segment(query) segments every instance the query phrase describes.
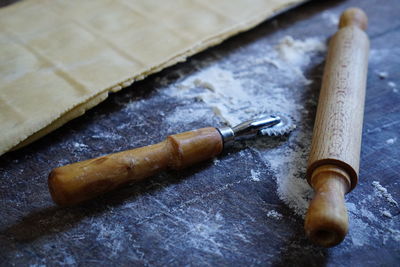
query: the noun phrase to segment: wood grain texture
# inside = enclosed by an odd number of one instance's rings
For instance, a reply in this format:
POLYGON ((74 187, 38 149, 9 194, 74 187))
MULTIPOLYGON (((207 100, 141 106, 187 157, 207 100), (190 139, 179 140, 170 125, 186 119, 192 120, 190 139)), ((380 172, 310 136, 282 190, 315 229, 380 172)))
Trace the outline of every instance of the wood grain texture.
POLYGON ((179 169, 187 167, 195 163, 214 157, 222 151, 223 145, 222 139, 217 129, 209 127, 169 136, 166 140, 160 143, 117 153, 68 165, 54 169, 50 174, 48 179, 49 189, 53 199, 58 204, 64 206, 76 204, 112 190, 124 184, 142 180, 159 172, 168 168, 175 169, 179 169))
POLYGON ((368 37, 361 29, 354 25, 341 24, 346 26, 342 28, 334 35, 330 41, 319 100, 316 119, 313 134, 312 144, 308 165, 307 177, 311 178, 312 172, 319 166, 329 164, 337 165, 349 173, 351 180, 351 190, 356 186, 358 178, 359 162, 361 143, 366 82, 368 64, 369 44, 368 37))
POLYGON ((362 29, 367 27, 367 19, 365 14, 361 9, 352 8, 347 10, 342 14, 339 25, 339 30, 330 41, 319 100, 307 172, 308 181, 315 190, 316 194, 308 209, 305 222, 305 230, 310 239, 321 246, 330 247, 338 244, 346 237, 348 226, 348 218, 343 196, 357 185, 359 165, 363 119, 369 48, 369 39, 362 29))
POLYGON ((315 169, 311 178, 311 185, 316 191, 315 195, 310 205, 310 210, 309 210, 305 220, 305 231, 308 237, 314 242, 325 247, 330 247, 338 244, 343 241, 348 231, 348 216, 344 198, 345 193, 349 190, 351 181, 348 174, 336 166, 332 165, 324 165, 315 169))

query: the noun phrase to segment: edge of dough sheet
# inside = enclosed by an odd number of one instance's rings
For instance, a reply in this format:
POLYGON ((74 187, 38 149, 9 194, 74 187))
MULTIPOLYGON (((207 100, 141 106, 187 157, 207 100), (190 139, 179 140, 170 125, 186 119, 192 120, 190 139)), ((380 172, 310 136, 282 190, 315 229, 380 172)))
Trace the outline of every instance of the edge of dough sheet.
MULTIPOLYGON (((5 144, 0 144, 0 155, 12 150, 16 150, 26 146, 62 126, 69 121, 84 114, 87 110, 97 105, 106 99, 109 93, 116 92, 126 87, 131 86, 133 82, 141 80, 148 76, 164 69, 177 63, 185 61, 189 57, 210 47, 214 46, 239 33, 250 29, 256 26, 266 20, 271 18, 308 1, 309 0, 292 0, 281 5, 273 9, 263 11, 247 20, 244 20, 209 37, 194 43, 192 47, 184 51, 180 51, 163 62, 139 73, 133 73, 131 77, 124 79, 119 83, 99 91, 76 103, 58 114, 54 115, 51 121, 47 121, 29 131, 24 133, 12 142, 5 144)), ((25 1, 14 4, 4 8, 23 8, 25 1)))

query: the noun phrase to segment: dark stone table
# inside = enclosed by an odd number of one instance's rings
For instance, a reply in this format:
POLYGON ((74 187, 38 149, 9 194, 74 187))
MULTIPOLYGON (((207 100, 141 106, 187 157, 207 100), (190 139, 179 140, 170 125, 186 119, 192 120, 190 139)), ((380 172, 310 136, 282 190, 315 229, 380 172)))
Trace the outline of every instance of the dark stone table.
POLYGON ((351 266, 395 266, 400 264, 400 232, 399 211, 400 194, 398 178, 400 170, 400 47, 400 1, 355 0, 351 1, 312 1, 264 23, 252 30, 234 37, 193 57, 186 62, 167 69, 110 96, 107 101, 26 148, 0 156, 0 266, 56 266, 60 265, 101 266, 118 265, 169 266, 260 266, 351 266), (81 160, 160 141, 169 134, 222 123, 202 101, 168 95, 168 87, 178 83, 182 76, 189 77, 206 65, 218 65, 234 73, 239 73, 241 64, 249 56, 262 58, 265 52, 262 47, 274 45, 287 34, 297 39, 316 37, 326 40, 337 29, 333 19, 348 6, 359 6, 368 13, 371 48, 361 159, 360 180, 357 188, 346 197, 350 215, 350 231, 344 242, 335 248, 325 249, 313 245, 305 238, 302 217, 298 215, 279 198, 277 192, 276 171, 272 166, 270 153, 291 153, 297 157, 286 167, 304 178, 305 158, 308 152, 322 71, 324 53, 316 53, 304 69, 304 76, 314 82, 310 84, 274 79, 273 69, 264 75, 254 75, 254 83, 272 82, 284 88, 286 96, 299 105, 298 114, 291 114, 296 118, 298 127, 289 137, 261 139, 266 144, 260 147, 260 141, 247 141, 227 150, 217 158, 182 171, 165 172, 140 183, 123 188, 77 207, 59 208, 52 203, 47 186, 47 175, 52 168, 81 160), (179 117, 175 113, 179 110, 187 114, 179 117), (270 160, 262 159, 260 151, 270 160))

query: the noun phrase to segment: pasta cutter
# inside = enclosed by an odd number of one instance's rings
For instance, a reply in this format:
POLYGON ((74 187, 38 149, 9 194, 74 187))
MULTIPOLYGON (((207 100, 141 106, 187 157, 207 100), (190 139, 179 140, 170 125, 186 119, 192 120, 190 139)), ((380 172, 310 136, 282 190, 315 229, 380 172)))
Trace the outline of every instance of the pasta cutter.
POLYGON ((126 184, 142 180, 159 172, 166 169, 181 169, 204 160, 212 158, 221 153, 223 149, 238 140, 264 135, 273 136, 285 135, 294 129, 293 121, 290 116, 279 114, 274 115, 262 116, 242 123, 234 127, 224 127, 220 128, 208 127, 169 136, 163 141, 159 143, 83 161, 56 168, 51 171, 48 181, 49 188, 52 198, 58 205, 65 206, 73 205, 92 198, 126 184))

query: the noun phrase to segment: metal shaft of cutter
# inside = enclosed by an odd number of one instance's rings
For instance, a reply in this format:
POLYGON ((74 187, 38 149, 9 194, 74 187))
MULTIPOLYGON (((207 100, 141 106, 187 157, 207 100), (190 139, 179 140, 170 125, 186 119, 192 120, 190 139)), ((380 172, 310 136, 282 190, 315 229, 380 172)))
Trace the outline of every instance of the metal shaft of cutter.
POLYGON ((280 123, 282 119, 278 116, 274 115, 269 115, 271 116, 264 117, 257 119, 249 120, 239 124, 234 127, 229 127, 217 128, 221 135, 225 146, 240 138, 248 138, 253 137, 260 133, 260 130, 271 127, 280 123))

